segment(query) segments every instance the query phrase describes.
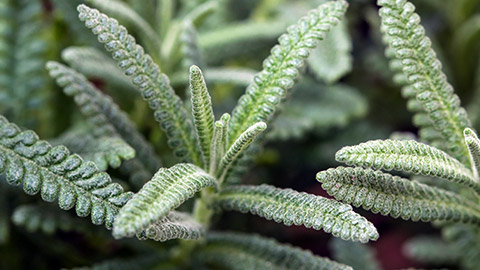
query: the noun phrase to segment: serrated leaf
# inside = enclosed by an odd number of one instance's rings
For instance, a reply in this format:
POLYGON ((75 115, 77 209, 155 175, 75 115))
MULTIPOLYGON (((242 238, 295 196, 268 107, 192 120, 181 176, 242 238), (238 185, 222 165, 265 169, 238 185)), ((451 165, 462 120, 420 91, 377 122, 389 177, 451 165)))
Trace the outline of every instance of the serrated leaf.
POLYGON ((352 48, 351 40, 347 31, 346 23, 342 20, 337 26, 333 27, 329 34, 325 36, 324 40, 318 44, 316 49, 312 50, 311 55, 307 62, 309 67, 317 78, 329 84, 335 83, 338 80, 352 69, 352 58, 351 54, 352 48))
POLYGON ((282 223, 288 226, 293 224, 300 225, 317 230, 323 230, 328 233, 332 233, 334 236, 355 241, 367 242, 378 238, 378 233, 372 224, 352 210, 351 206, 329 199, 323 197, 295 191, 291 189, 282 189, 263 184, 259 186, 232 186, 224 188, 214 199, 213 205, 228 210, 233 210, 260 216, 278 223, 282 223))
POLYGON ((115 136, 123 138, 126 142, 134 148, 138 158, 147 169, 153 174, 161 165, 161 161, 155 153, 153 147, 137 129, 136 125, 129 119, 128 115, 119 108, 110 97, 103 94, 81 74, 59 63, 50 61, 47 64, 50 74, 64 90, 66 95, 73 96, 82 113, 89 122, 93 128, 93 133, 98 137, 113 137, 115 136))
POLYGON ((42 199, 48 202, 58 201, 60 208, 67 210, 75 207, 77 215, 83 217, 91 215, 92 223, 97 224, 105 223, 106 227, 110 229, 120 208, 130 199, 132 194, 124 191, 120 185, 112 182, 109 175, 98 171, 97 167, 91 162, 84 162, 80 156, 71 154, 65 146, 52 147, 48 142, 40 140, 32 130, 22 131, 14 124, 10 123, 4 117, 0 115, 0 172, 6 172, 6 182, 12 185, 22 185, 25 192, 30 195, 40 193, 42 199))
POLYGON ((196 250, 193 255, 196 262, 203 264, 212 265, 230 269, 280 269, 305 270, 309 269, 328 270, 351 270, 351 267, 332 261, 326 258, 313 255, 310 251, 303 250, 286 244, 281 244, 273 240, 256 235, 252 235, 237 233, 219 233, 217 232, 208 234, 206 239, 207 243, 196 250))
MULTIPOLYGON (((468 150, 463 139, 463 130, 471 125, 466 112, 460 105, 460 101, 453 88, 447 81, 445 75, 442 71, 442 66, 431 46, 431 40, 425 36, 425 30, 420 24, 420 17, 415 12, 415 6, 407 1, 379 0, 378 5, 382 6, 379 11, 382 22, 382 28, 385 39, 394 58, 399 59, 398 63, 406 80, 407 86, 421 104, 424 112, 428 115, 431 121, 426 128, 432 127, 441 133, 441 139, 444 143, 437 144, 444 150, 465 165, 469 167, 468 150)), ((438 140, 435 138, 429 142, 438 140)))
POLYGON ((159 59, 158 53, 161 43, 154 29, 138 13, 125 3, 119 1, 113 0, 88 0, 88 2, 109 15, 118 19, 124 23, 131 26, 135 32, 139 34, 150 54, 154 56, 154 59, 159 59))
POLYGON ((369 168, 410 172, 416 174, 420 174, 428 176, 439 177, 453 182, 462 184, 472 188, 480 193, 480 186, 470 170, 457 160, 440 150, 422 143, 411 140, 373 140, 358 145, 344 147, 337 152, 335 156, 336 160, 350 165, 361 166, 369 168))
POLYGON ((176 208, 196 193, 204 188, 216 185, 216 180, 211 176, 198 167, 192 164, 179 163, 170 168, 161 168, 154 176, 121 210, 114 224, 113 234, 115 238, 130 237, 141 232, 159 220, 167 216, 170 211, 176 208))
POLYGON ((327 32, 340 21, 347 7, 348 3, 342 0, 340 1, 328 2, 311 11, 308 15, 300 19, 298 23, 288 28, 288 33, 282 35, 279 39, 279 44, 272 48, 271 54, 263 63, 263 70, 255 76, 254 81, 247 89, 245 94, 240 98, 237 105, 233 111, 230 126, 229 138, 231 145, 246 128, 257 122, 262 121, 268 124, 271 120, 282 99, 287 95, 288 91, 294 84, 294 80, 298 74, 298 70, 303 64, 305 58, 308 57, 310 49, 316 47, 316 40, 322 40, 327 32))
POLYGON ((78 8, 80 20, 97 35, 99 42, 104 43, 106 49, 112 53, 112 57, 116 60, 119 66, 127 76, 132 77, 132 82, 141 92, 143 97, 148 103, 151 109, 154 110, 154 117, 166 134, 168 139, 168 145, 174 150, 174 154, 185 162, 193 162, 194 164, 201 165, 201 154, 197 147, 198 141, 193 132, 193 127, 191 122, 187 115, 182 101, 175 93, 170 84, 168 77, 160 71, 158 65, 154 63, 151 57, 145 53, 142 47, 136 43, 134 37, 128 34, 126 28, 118 24, 118 21, 84 5, 80 5, 78 8))
POLYGON ((395 218, 400 217, 405 220, 424 221, 444 220, 449 221, 480 224, 480 209, 471 201, 451 192, 438 188, 432 187, 413 181, 378 171, 360 168, 337 167, 317 173, 317 180, 322 183, 322 188, 338 200, 352 205, 356 207, 362 207, 367 210, 384 215, 389 215, 395 218))

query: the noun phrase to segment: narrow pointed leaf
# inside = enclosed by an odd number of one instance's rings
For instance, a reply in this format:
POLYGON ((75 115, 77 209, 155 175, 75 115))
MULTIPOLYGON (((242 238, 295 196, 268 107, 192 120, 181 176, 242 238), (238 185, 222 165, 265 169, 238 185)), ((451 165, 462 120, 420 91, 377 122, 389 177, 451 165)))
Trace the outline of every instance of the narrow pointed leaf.
POLYGON ((294 79, 298 76, 298 69, 303 65, 305 57, 308 57, 310 49, 315 47, 318 40, 322 40, 330 29, 339 22, 345 11, 348 5, 346 1, 341 0, 328 2, 311 11, 308 15, 300 19, 298 23, 288 28, 288 33, 282 35, 279 39, 279 44, 272 48, 271 54, 263 63, 263 70, 255 76, 253 83, 249 85, 245 93, 240 99, 232 114, 230 134, 230 144, 234 140, 239 137, 242 132, 255 123, 262 121, 269 124, 274 114, 281 101, 287 94, 294 83, 294 79))
POLYGON ((309 251, 304 250, 285 244, 281 244, 274 240, 256 235, 252 235, 237 233, 209 233, 206 240, 206 245, 201 247, 194 252, 194 258, 196 262, 203 264, 212 265, 234 270, 249 269, 278 269, 305 270, 309 269, 328 270, 352 270, 351 267, 332 261, 327 258, 316 256, 309 251))
POLYGON ((378 237, 378 233, 373 225, 364 218, 353 211, 351 206, 338 202, 334 200, 297 191, 290 189, 282 189, 263 184, 259 186, 231 186, 223 189, 214 200, 213 204, 224 209, 237 211, 254 214, 279 223, 289 226, 293 224, 300 225, 317 230, 323 229, 326 233, 331 233, 335 236, 347 240, 366 242, 370 240, 376 240, 378 237))
POLYGON ((210 158, 209 173, 213 175, 216 171, 221 159, 225 154, 227 148, 228 142, 228 123, 231 116, 227 113, 222 115, 220 120, 215 122, 213 135, 210 148, 210 158))
POLYGON ((210 162, 210 149, 213 136, 213 129, 214 115, 210 96, 208 92, 206 84, 201 71, 197 66, 190 66, 190 87, 192 107, 192 113, 194 117, 194 122, 201 149, 204 162, 204 168, 206 168, 210 162))
POLYGON ((471 201, 451 192, 381 172, 369 169, 337 167, 337 168, 319 172, 316 179, 322 183, 322 188, 338 200, 377 213, 407 220, 419 221, 420 220, 424 222, 438 220, 480 224, 480 210, 478 206, 471 201))
POLYGON ((198 150, 198 141, 194 134, 192 123, 188 117, 180 97, 177 96, 171 86, 168 78, 165 74, 161 73, 158 65, 154 63, 150 56, 144 52, 143 48, 136 43, 134 38, 128 34, 126 28, 118 24, 118 21, 84 5, 80 5, 78 8, 80 20, 84 21, 86 26, 91 29, 98 37, 99 42, 104 43, 106 49, 112 53, 112 57, 116 60, 119 66, 127 76, 132 77, 132 82, 141 91, 143 99, 148 101, 149 106, 154 112, 155 119, 160 125, 167 135, 169 146, 174 150, 174 154, 182 160, 186 162, 193 162, 194 164, 201 165, 201 154, 198 150))
POLYGON ((475 179, 471 171, 457 160, 440 150, 422 143, 411 140, 373 140, 358 145, 344 147, 336 153, 336 160, 351 165, 367 167, 377 169, 392 170, 409 172, 428 176, 439 177, 450 181, 468 186, 480 193, 480 185, 475 179))
POLYGON ((423 109, 428 115, 434 128, 441 133, 444 142, 446 142, 444 150, 465 165, 469 167, 468 150, 463 139, 463 130, 471 125, 466 112, 464 108, 460 106, 460 101, 453 88, 447 81, 445 75, 442 71, 442 66, 431 46, 431 40, 425 36, 425 30, 420 24, 420 18, 415 11, 415 6, 408 1, 384 0, 377 0, 380 7, 379 13, 382 20, 382 27, 386 40, 396 59, 400 59, 401 69, 407 81, 407 85, 414 91, 416 98, 422 105, 423 109))
POLYGON ((265 130, 267 126, 264 122, 258 122, 250 127, 244 132, 234 142, 230 147, 221 160, 218 168, 217 175, 221 177, 221 179, 224 178, 230 168, 241 154, 242 154, 261 132, 265 130))
POLYGON ((114 224, 113 234, 116 238, 129 237, 141 232, 159 220, 167 216, 169 212, 179 206, 188 199, 204 188, 216 185, 216 180, 197 166, 190 164, 180 163, 170 168, 161 168, 154 176, 121 210, 114 224))

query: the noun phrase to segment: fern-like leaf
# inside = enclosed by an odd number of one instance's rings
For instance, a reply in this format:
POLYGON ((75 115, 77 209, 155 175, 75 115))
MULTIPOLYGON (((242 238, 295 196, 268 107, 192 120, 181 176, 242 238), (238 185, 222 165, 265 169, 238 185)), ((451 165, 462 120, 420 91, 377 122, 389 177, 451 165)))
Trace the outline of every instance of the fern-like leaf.
POLYGON ((241 154, 243 154, 245 150, 255 139, 261 132, 265 130, 267 126, 264 122, 258 122, 250 127, 240 135, 238 139, 234 141, 234 142, 226 152, 222 159, 220 161, 217 173, 221 180, 220 181, 224 179, 228 172, 230 168, 241 154))
POLYGON ((210 164, 210 149, 213 136, 213 129, 214 115, 210 96, 208 92, 206 84, 201 71, 197 66, 192 66, 190 69, 190 88, 192 107, 192 111, 194 118, 194 122, 201 149, 204 162, 204 169, 210 164))
POLYGON ((232 186, 224 188, 213 201, 213 204, 227 210, 234 210, 246 213, 248 212, 285 225, 289 226, 293 224, 324 231, 342 239, 350 239, 356 241, 366 242, 370 240, 376 240, 378 237, 378 233, 373 225, 364 218, 353 211, 351 206, 329 199, 323 197, 295 191, 291 189, 282 189, 263 184, 259 186, 232 186))
POLYGON ((81 111, 94 128, 94 133, 98 136, 117 136, 121 137, 130 145, 134 148, 138 157, 149 171, 153 173, 161 166, 160 160, 154 151, 150 143, 138 132, 135 124, 129 119, 128 115, 124 112, 115 104, 111 98, 103 94, 82 75, 71 69, 61 64, 54 62, 48 62, 47 65, 51 76, 56 79, 57 83, 64 88, 64 91, 67 95, 74 96, 75 101, 81 109, 81 111))
POLYGON ((358 243, 354 243, 337 238, 332 238, 329 243, 329 246, 335 260, 339 262, 350 266, 356 270, 380 270, 381 268, 378 262, 375 257, 375 251, 369 246, 365 244, 358 243))
POLYGON ((311 11, 308 16, 301 18, 296 25, 290 26, 287 33, 283 35, 279 38, 279 44, 272 48, 271 54, 263 63, 264 70, 255 76, 254 81, 247 89, 245 94, 240 98, 238 103, 232 114, 232 119, 230 123, 230 136, 231 143, 248 127, 260 121, 268 123, 274 114, 276 109, 287 92, 294 85, 294 80, 298 74, 298 70, 303 64, 304 60, 309 54, 309 49, 314 48, 317 40, 323 39, 325 35, 333 26, 337 24, 344 13, 348 4, 344 0, 338 1, 328 2, 311 11))
POLYGON ((370 210, 374 213, 380 213, 383 215, 389 215, 395 218, 401 217, 403 219, 417 221, 451 220, 457 222, 474 223, 478 224, 480 221, 480 209, 470 201, 451 192, 388 174, 370 169, 337 167, 337 168, 319 172, 316 179, 322 183, 322 188, 338 200, 358 207, 362 206, 365 210, 370 210))
POLYGON ((10 123, 4 117, 0 115, 0 172, 6 171, 6 182, 12 185, 22 185, 25 192, 31 196, 40 192, 42 199, 48 202, 58 201, 60 208, 67 210, 75 207, 77 215, 84 217, 91 214, 92 223, 97 224, 105 223, 108 229, 112 227, 115 217, 119 210, 133 195, 129 192, 124 192, 120 185, 112 182, 108 174, 99 172, 95 165, 90 162, 85 162, 77 155, 71 155, 65 146, 52 147, 48 142, 39 140, 37 135, 32 131, 22 131, 14 124, 10 123))
POLYGON ((236 233, 209 233, 207 237, 207 243, 194 253, 194 258, 196 262, 203 264, 218 266, 229 269, 273 269, 283 269, 302 270, 306 269, 343 270, 351 270, 351 267, 332 261, 326 258, 315 256, 311 252, 296 248, 286 244, 281 244, 273 240, 256 235, 252 235, 236 233))
POLYGON ((392 170, 410 172, 423 175, 442 178, 471 187, 480 193, 480 185, 475 179, 471 171, 458 161, 444 152, 428 145, 411 140, 374 140, 357 145, 344 147, 336 153, 336 160, 351 165, 367 167, 377 169, 392 170))
POLYGON ((439 237, 431 236, 419 236, 412 239, 409 239, 403 248, 405 254, 416 261, 426 264, 438 265, 451 264, 456 264, 459 260, 459 254, 457 250, 451 245, 439 237))
POLYGON ((126 28, 118 24, 116 20, 109 17, 95 9, 93 9, 81 4, 78 8, 80 20, 84 21, 86 26, 91 29, 97 35, 100 42, 105 44, 105 48, 112 53, 113 58, 117 61, 119 66, 124 72, 128 76, 132 77, 133 84, 139 88, 143 97, 154 111, 155 120, 160 123, 161 128, 166 132, 169 146, 174 150, 174 154, 185 162, 193 162, 194 164, 201 165, 201 154, 198 150, 198 142, 193 132, 193 127, 191 122, 187 115, 182 101, 175 93, 170 84, 167 76, 160 72, 158 65, 153 62, 150 56, 146 54, 141 46, 137 45, 134 38, 128 34, 126 28))
POLYGON ((445 74, 441 71, 441 64, 432 49, 430 39, 424 35, 425 30, 420 24, 420 17, 414 12, 415 6, 407 1, 379 0, 378 4, 382 7, 379 12, 382 19, 382 23, 388 42, 394 53, 396 58, 401 60, 401 67, 409 85, 421 103, 423 108, 430 118, 434 128, 440 132, 447 147, 446 151, 465 165, 469 166, 468 151, 463 138, 463 130, 471 125, 464 109, 460 106, 460 102, 451 85, 447 82, 445 74))
POLYGON ((167 216, 170 211, 176 208, 203 188, 216 185, 216 180, 197 166, 190 164, 180 163, 170 168, 161 168, 147 184, 122 208, 114 225, 113 234, 116 238, 129 237, 141 232, 157 221, 167 216))
POLYGON ((168 215, 164 218, 160 219, 151 225, 144 231, 138 234, 139 239, 150 239, 163 242, 172 239, 177 239, 194 240, 199 238, 205 235, 205 229, 202 225, 197 222, 189 215, 185 213, 174 211, 170 211, 168 215))
POLYGON ((159 60, 158 56, 158 52, 160 47, 160 41, 154 29, 142 17, 126 4, 120 1, 112 0, 88 0, 87 2, 91 3, 95 7, 112 17, 118 18, 122 22, 131 26, 135 32, 139 34, 147 49, 152 56, 153 54, 155 60, 159 60))

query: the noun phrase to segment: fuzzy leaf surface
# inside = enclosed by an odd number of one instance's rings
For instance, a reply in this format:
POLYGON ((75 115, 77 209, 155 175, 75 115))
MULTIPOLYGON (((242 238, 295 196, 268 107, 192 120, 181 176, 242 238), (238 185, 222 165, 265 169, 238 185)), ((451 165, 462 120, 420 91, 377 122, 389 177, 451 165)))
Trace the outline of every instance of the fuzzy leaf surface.
POLYGON ((143 97, 148 103, 151 109, 154 110, 154 117, 166 134, 168 139, 169 146, 174 150, 174 154, 184 162, 192 162, 198 165, 202 165, 201 154, 198 150, 198 141, 193 131, 193 126, 190 119, 188 118, 182 101, 175 93, 170 84, 168 77, 160 71, 158 65, 154 63, 151 57, 145 53, 143 48, 137 44, 134 37, 129 35, 126 28, 118 24, 118 21, 84 5, 80 5, 78 8, 80 20, 84 21, 87 28, 91 28, 93 33, 97 35, 99 42, 104 43, 107 51, 111 52, 112 56, 126 75, 132 78, 132 82, 141 92, 143 97))
POLYGON ((113 234, 116 238, 129 237, 141 232, 159 220, 166 217, 170 211, 176 208, 188 199, 192 197, 199 191, 206 187, 215 186, 217 181, 211 176, 198 167, 192 164, 180 163, 170 168, 161 168, 145 186, 137 193, 133 197, 121 210, 114 224, 113 234))
POLYGON ((91 215, 92 224, 105 224, 107 228, 111 228, 118 211, 133 195, 129 192, 124 192, 122 187, 117 183, 113 183, 109 175, 98 171, 97 167, 91 162, 84 162, 80 156, 71 154, 65 146, 52 147, 48 142, 39 140, 37 135, 32 131, 21 131, 15 124, 9 123, 6 118, 0 115, 0 172, 5 172, 7 183, 18 186, 22 185, 25 192, 30 195, 40 193, 42 199, 48 202, 58 201, 60 208, 67 210, 75 207, 77 215, 83 217, 91 215))
POLYGON ((445 75, 442 71, 442 66, 431 46, 431 40, 425 36, 425 30, 420 24, 420 17, 416 14, 414 5, 408 1, 378 0, 378 4, 383 7, 379 10, 382 21, 382 27, 386 36, 386 41, 401 65, 401 69, 407 81, 408 86, 413 92, 427 114, 436 130, 440 132, 446 145, 445 151, 469 167, 468 150, 463 139, 463 130, 471 125, 465 109, 460 106, 460 100, 454 92, 453 87, 448 83, 445 75))
POLYGON ((480 224, 480 209, 471 201, 451 192, 385 173, 369 169, 342 167, 338 167, 317 173, 317 180, 322 183, 322 188, 337 199, 345 203, 351 204, 356 207, 362 207, 367 210, 384 215, 389 215, 395 218, 400 217, 405 220, 419 221, 420 220, 424 222, 438 220, 480 224))
POLYGON ((468 186, 480 193, 480 185, 475 179, 471 171, 457 160, 440 150, 422 143, 412 140, 373 140, 354 146, 350 146, 344 147, 337 152, 335 156, 336 160, 351 165, 377 169, 402 171, 429 176, 442 178, 450 181, 468 186))
POLYGON ((311 11, 308 15, 300 19, 297 24, 289 27, 287 33, 282 35, 279 39, 279 44, 272 48, 271 54, 263 63, 263 70, 254 77, 254 81, 247 89, 245 94, 239 99, 238 103, 233 112, 230 124, 230 144, 248 127, 255 123, 262 121, 268 124, 280 103, 294 83, 294 79, 298 76, 298 69, 304 64, 304 60, 309 54, 309 50, 315 47, 318 40, 322 40, 328 31, 339 22, 347 7, 348 3, 342 0, 338 1, 328 2, 311 11))
POLYGON ((364 218, 353 211, 351 206, 338 202, 334 200, 297 191, 290 189, 282 189, 263 184, 259 186, 232 186, 224 188, 215 199, 213 204, 224 209, 239 211, 243 213, 250 213, 289 226, 293 224, 300 225, 317 230, 323 229, 326 233, 331 233, 335 236, 347 240, 366 242, 378 239, 378 233, 373 225, 364 218))

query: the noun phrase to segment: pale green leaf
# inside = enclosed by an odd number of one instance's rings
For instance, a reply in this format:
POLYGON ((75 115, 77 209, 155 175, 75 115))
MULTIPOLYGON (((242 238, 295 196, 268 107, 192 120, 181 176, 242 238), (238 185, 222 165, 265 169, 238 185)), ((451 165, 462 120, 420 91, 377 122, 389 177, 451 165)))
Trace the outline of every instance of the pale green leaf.
POLYGON ((290 189, 282 189, 267 185, 253 186, 248 186, 239 185, 224 188, 214 199, 213 205, 228 210, 233 210, 260 216, 278 223, 282 223, 288 226, 293 225, 303 225, 308 228, 312 228, 316 230, 323 230, 328 233, 332 233, 334 236, 355 241, 367 242, 378 238, 378 233, 373 225, 364 218, 353 211, 351 206, 338 202, 334 200, 297 191, 290 189))
POLYGON ((113 234, 116 238, 129 237, 141 232, 159 220, 167 216, 169 212, 179 206, 188 199, 192 197, 203 188, 216 185, 216 180, 211 176, 198 167, 192 164, 179 163, 170 168, 161 168, 154 176, 121 210, 114 224, 113 234))
POLYGON ((317 180, 322 183, 322 188, 338 200, 352 205, 356 207, 362 207, 367 210, 384 215, 389 215, 395 218, 400 217, 405 220, 419 221, 420 220, 425 222, 438 220, 480 224, 480 208, 470 200, 448 191, 385 173, 369 169, 337 167, 317 173, 317 180))
POLYGON ((403 140, 399 141, 391 140, 373 140, 358 145, 344 147, 336 153, 336 160, 350 165, 361 166, 369 168, 402 171, 442 178, 450 181, 468 186, 480 193, 480 186, 470 170, 457 160, 440 150, 422 143, 411 140, 403 140))

